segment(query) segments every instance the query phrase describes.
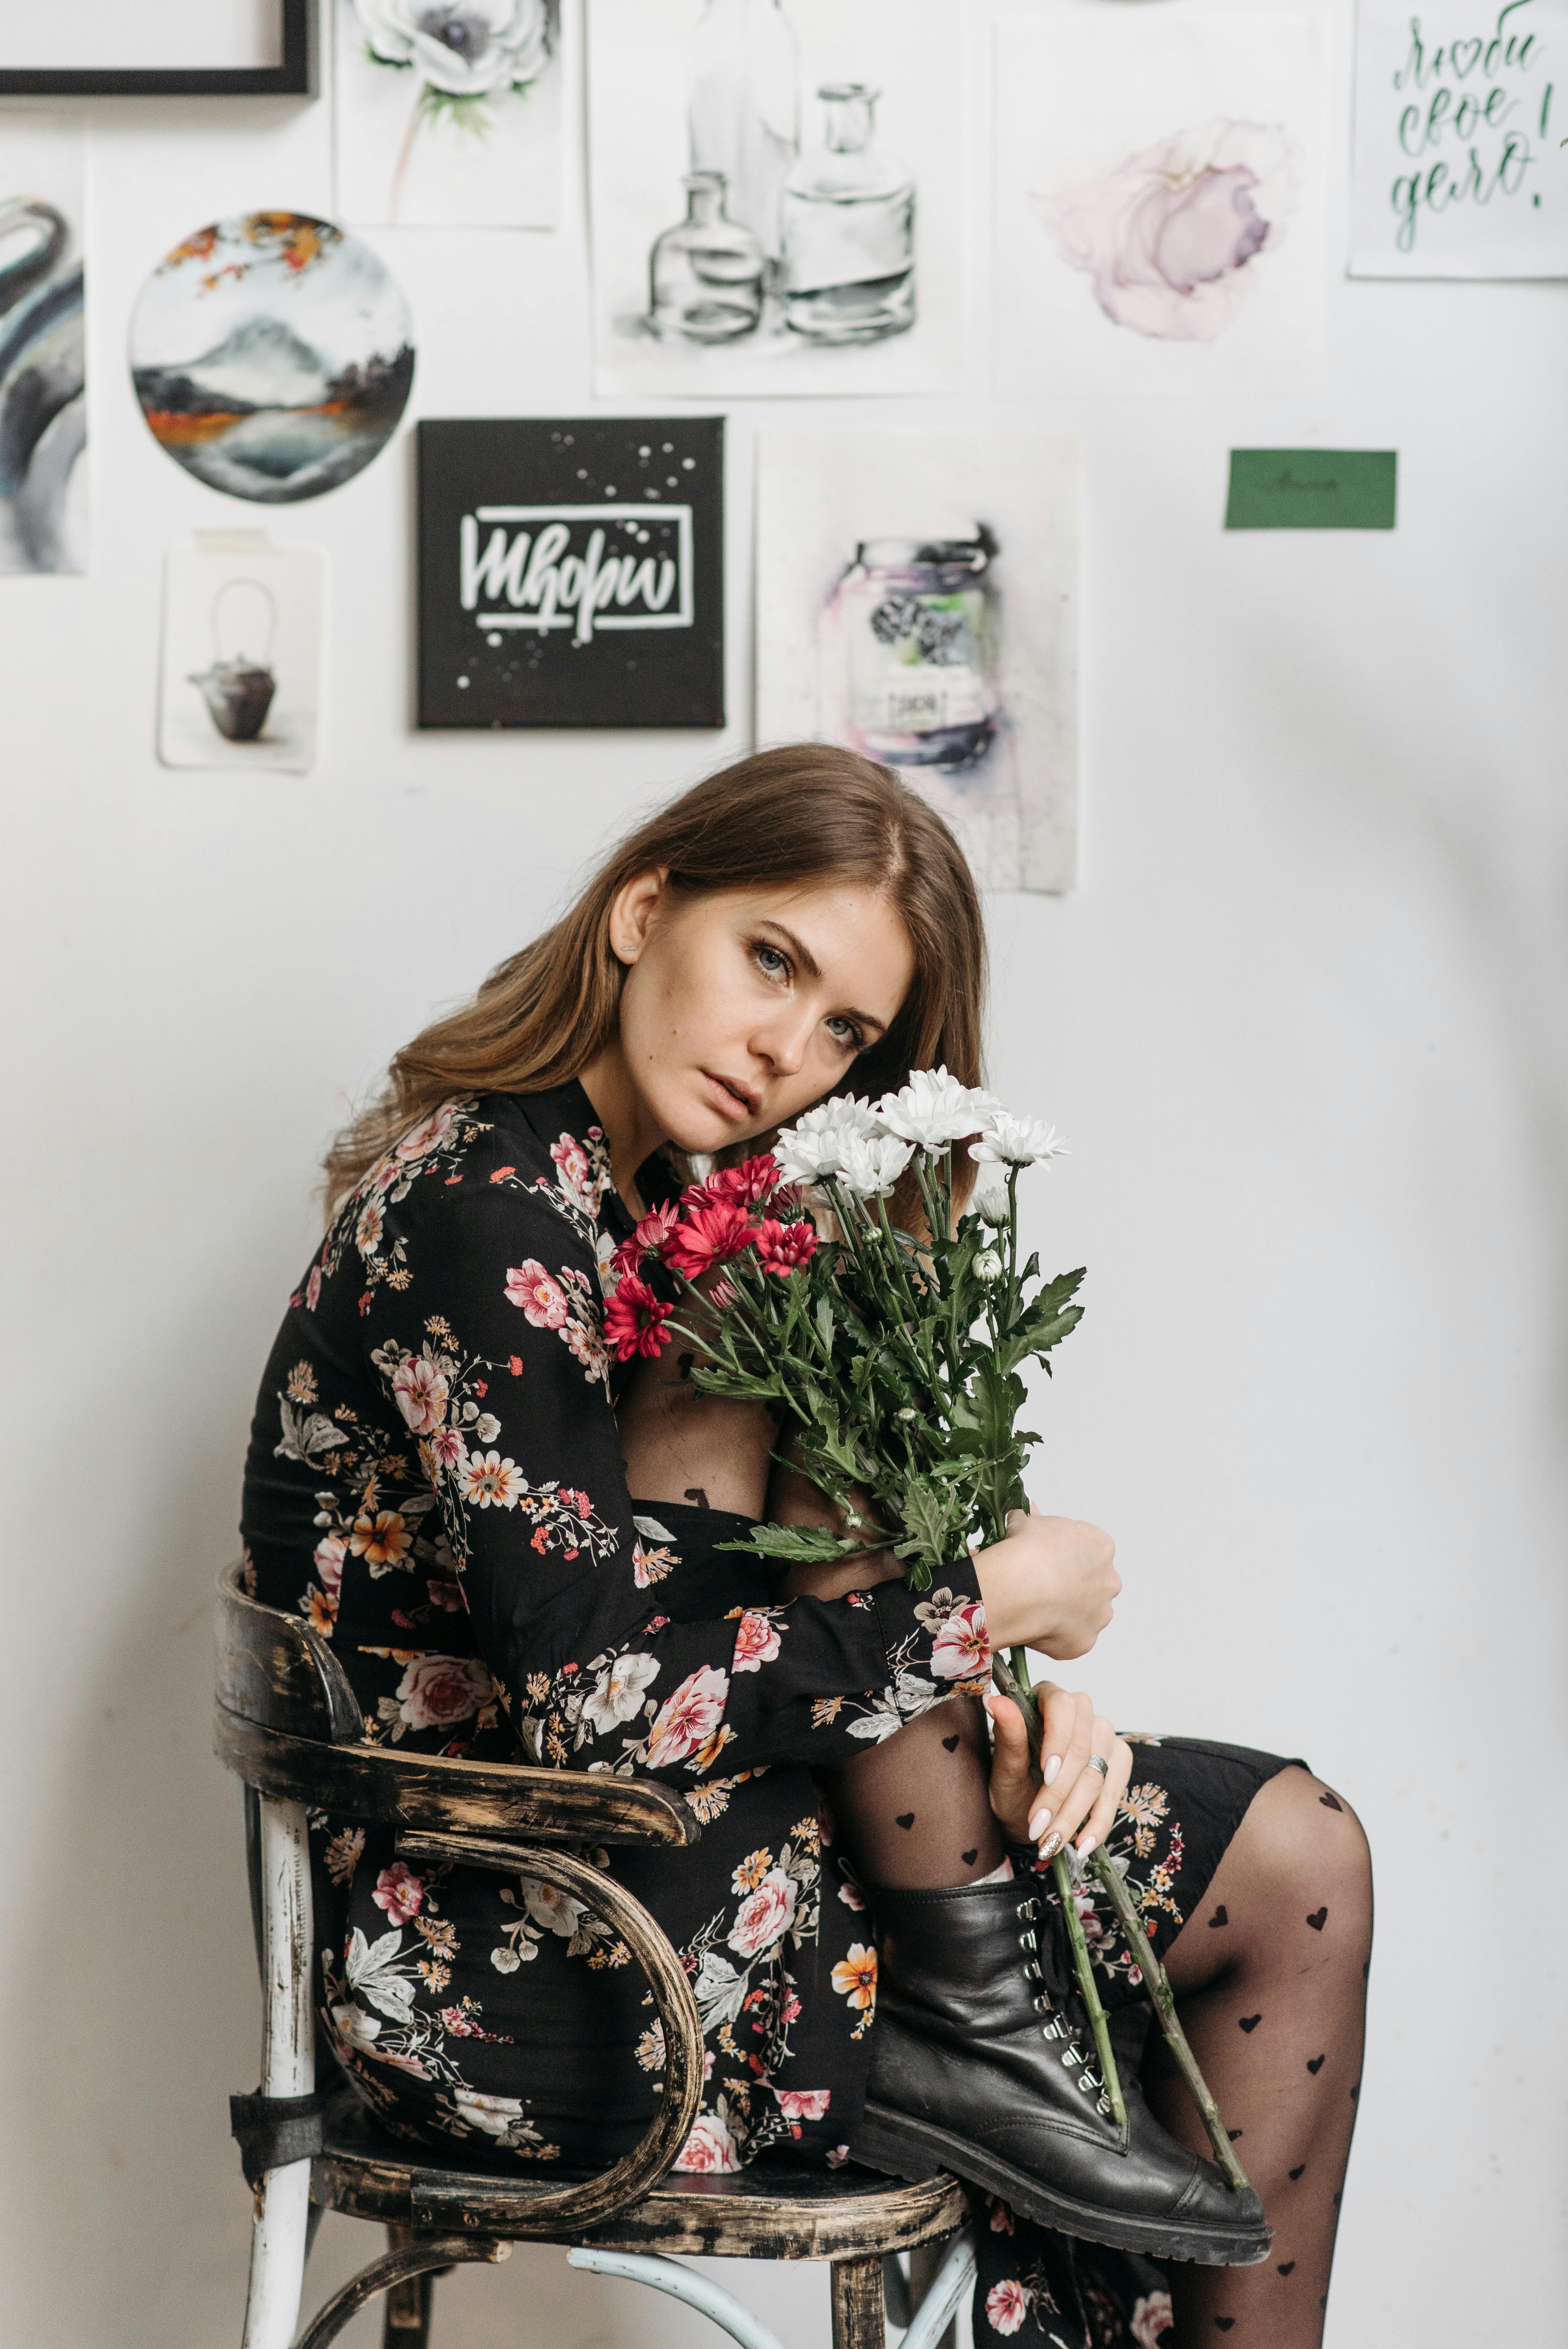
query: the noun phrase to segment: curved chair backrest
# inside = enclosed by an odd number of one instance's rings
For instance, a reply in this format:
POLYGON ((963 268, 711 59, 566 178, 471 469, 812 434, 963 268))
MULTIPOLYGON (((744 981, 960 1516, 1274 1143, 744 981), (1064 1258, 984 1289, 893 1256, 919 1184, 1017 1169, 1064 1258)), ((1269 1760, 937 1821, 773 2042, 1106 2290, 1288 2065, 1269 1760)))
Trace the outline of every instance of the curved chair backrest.
POLYGON ((516 1763, 414 1753, 374 1742, 341 1662, 328 1643, 298 1617, 253 1599, 243 1589, 243 1568, 232 1565, 219 1578, 214 1750, 226 1765, 260 1792, 361 1820, 385 1820, 407 1832, 485 1835, 683 1847, 697 1839, 698 1823, 681 1795, 655 1782, 516 1763))
POLYGON ((329 1645, 301 1619, 256 1601, 243 1590, 243 1566, 235 1563, 220 1578, 217 1613, 217 1702, 226 1711, 258 1726, 310 1742, 336 1745, 360 1742, 366 1731, 361 1711, 343 1667, 329 1645))

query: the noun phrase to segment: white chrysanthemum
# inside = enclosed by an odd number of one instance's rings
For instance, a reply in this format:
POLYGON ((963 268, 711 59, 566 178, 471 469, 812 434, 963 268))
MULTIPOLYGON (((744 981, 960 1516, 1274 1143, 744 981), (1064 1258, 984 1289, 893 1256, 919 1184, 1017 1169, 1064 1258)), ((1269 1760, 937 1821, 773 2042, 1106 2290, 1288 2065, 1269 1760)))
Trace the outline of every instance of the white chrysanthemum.
POLYGON ((1000 1228, 1009 1222, 1010 1207, 1007 1190, 1002 1184, 993 1184, 977 1190, 973 1203, 975 1210, 986 1224, 1000 1228))
POLYGON ((869 1102, 851 1094, 834 1098, 804 1113, 792 1127, 781 1131, 774 1148, 785 1181, 810 1184, 837 1178, 842 1170, 844 1147, 852 1136, 868 1136, 881 1131, 880 1123, 869 1102))
POLYGON ((354 0, 374 57, 387 64, 414 67, 427 84, 453 97, 484 97, 506 88, 524 86, 537 78, 550 60, 549 16, 545 0, 447 0, 447 5, 430 5, 428 0, 354 0))
POLYGON ((988 1119, 978 1139, 971 1144, 969 1154, 974 1161, 1022 1166, 1050 1160, 1066 1153, 1066 1146, 1053 1127, 1039 1120, 1017 1116, 1004 1110, 997 1110, 988 1119))
POLYGON ((867 1197, 889 1195, 913 1156, 914 1144, 895 1135, 850 1133, 843 1138, 841 1171, 838 1179, 845 1190, 867 1197))
POLYGON ((962 1085, 944 1067, 914 1071, 903 1089, 886 1094, 877 1105, 877 1113, 884 1129, 928 1150, 943 1149, 963 1137, 975 1133, 1000 1106, 993 1093, 962 1085))

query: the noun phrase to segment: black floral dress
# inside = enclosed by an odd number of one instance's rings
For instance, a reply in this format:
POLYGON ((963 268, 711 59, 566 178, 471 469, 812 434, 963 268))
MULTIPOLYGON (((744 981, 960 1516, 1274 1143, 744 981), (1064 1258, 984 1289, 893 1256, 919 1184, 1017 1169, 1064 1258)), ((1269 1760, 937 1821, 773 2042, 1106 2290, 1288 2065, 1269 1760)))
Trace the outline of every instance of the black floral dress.
MULTIPOLYGON (((749 1521, 701 1508, 635 1502, 627 1491, 614 1413, 620 1376, 600 1329, 609 1258, 630 1230, 589 1099, 576 1083, 530 1096, 490 1094, 443 1105, 375 1165, 335 1219, 286 1313, 262 1383, 246 1467, 242 1524, 250 1589, 267 1604, 300 1611, 336 1649, 373 1739, 420 1751, 655 1777, 681 1792, 703 1831, 689 1849, 593 1854, 650 1909, 685 1960, 705 2029, 708 2069, 702 2107, 676 2168, 720 2173, 769 2154, 842 2164, 863 2097, 878 1979, 874 1932, 813 1776, 954 1695, 988 1685, 984 1610, 967 1557, 923 1599, 892 1582, 841 1599, 779 1602, 761 1561, 726 1549, 749 1521)), ((554 1888, 454 1867, 413 1869, 394 1858, 392 1832, 318 1815, 311 1819, 320 2018, 340 2064, 383 2129, 415 2141, 464 2142, 466 2158, 597 2167, 629 2148, 651 2120, 664 2054, 647 1986, 614 1932, 554 1888)), ((1074 2349, 1152 2349, 1170 2309, 1159 2268, 1048 2235, 993 2202, 983 2231, 975 2332, 1074 2349)), ((1274 1757, 1183 1741, 1153 1741, 1111 1838, 1163 1950, 1202 1893, 1274 1757)), ((1124 1951, 1090 1915, 1109 2004, 1138 1999, 1124 1951)))
MULTIPOLYGON (((708 2085, 680 2167, 727 2170, 781 2143, 840 2162, 859 2113, 877 1962, 861 1898, 824 1837, 811 1765, 837 1762, 987 1674, 984 1614, 969 1559, 922 1599, 894 1583, 838 1600, 776 1603, 760 1561, 720 1550, 748 1521, 694 1508, 640 1508, 627 1493, 613 1408, 617 1373, 601 1340, 601 1272, 629 1229, 589 1101, 576 1084, 529 1097, 493 1095, 443 1106, 375 1166, 335 1220, 286 1315, 263 1382, 247 1466, 242 1527, 255 1596, 303 1612, 341 1656, 374 1738, 419 1750, 656 1777, 682 1792, 704 1831, 688 1851, 617 1852, 613 1870, 646 1904, 686 1959, 707 2038, 708 2085)), ((415 1872, 393 1858, 390 1836, 324 1817, 316 1826, 322 2018, 343 2065, 386 2128, 535 2160, 602 2161, 634 2143, 653 2112, 663 2046, 649 1992, 614 1933, 559 1891, 458 1868, 415 1872)))

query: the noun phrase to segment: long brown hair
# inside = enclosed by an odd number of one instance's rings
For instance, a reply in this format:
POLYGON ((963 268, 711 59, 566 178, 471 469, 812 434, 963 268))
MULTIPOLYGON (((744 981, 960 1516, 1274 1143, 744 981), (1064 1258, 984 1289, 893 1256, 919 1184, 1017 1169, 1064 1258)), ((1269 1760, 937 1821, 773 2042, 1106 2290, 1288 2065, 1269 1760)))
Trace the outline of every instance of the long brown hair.
MULTIPOLYGON (((616 848, 561 920, 491 971, 470 1003, 430 1025, 392 1058, 385 1090, 335 1141, 325 1161, 326 1203, 334 1209, 401 1133, 447 1099, 468 1093, 545 1091, 576 1077, 607 1045, 615 1030, 624 972, 609 946, 608 914, 618 891, 642 872, 667 867, 669 887, 691 895, 828 881, 861 883, 884 893, 901 915, 914 951, 914 976, 893 1027, 853 1062, 840 1090, 875 1096, 903 1084, 913 1069, 944 1064, 964 1084, 980 1083, 985 942, 977 891, 961 849, 943 821, 888 769, 832 745, 809 742, 771 749, 745 759, 702 781, 634 829, 616 848)), ((913 1182, 906 1177, 892 1205, 912 1226, 919 1214, 913 1182)), ((974 1177, 966 1154, 956 1154, 954 1172, 962 1196, 974 1177)))

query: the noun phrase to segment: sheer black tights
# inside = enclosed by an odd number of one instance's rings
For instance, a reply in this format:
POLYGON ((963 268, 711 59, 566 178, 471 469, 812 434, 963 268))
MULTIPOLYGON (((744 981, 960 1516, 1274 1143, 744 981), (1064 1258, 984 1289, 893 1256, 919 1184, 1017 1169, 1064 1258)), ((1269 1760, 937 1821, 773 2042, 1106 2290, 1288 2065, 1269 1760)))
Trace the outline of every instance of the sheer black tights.
MULTIPOLYGON (((1291 1764, 1265 1784, 1249 1806, 1199 1908, 1178 1934, 1166 1961, 1186 2032, 1276 2235, 1267 2262, 1252 2269, 1171 2268, 1175 2334, 1161 2336, 1161 2349, 1212 2349, 1219 2337, 1232 2349, 1319 2349, 1338 2213, 1358 2095, 1372 1926, 1372 1878, 1366 1837, 1348 1805, 1303 1768, 1291 1764)), ((831 1775, 828 1792, 844 1842, 868 1889, 947 1886, 977 1880, 998 1866, 1005 1849, 988 1803, 989 1755, 985 1720, 975 1699, 943 1703, 831 1775)), ((1142 2075, 1151 2109, 1171 2135, 1201 2155, 1210 2151, 1196 2109, 1152 2030, 1142 2075)))
MULTIPOLYGON (((1289 1765, 1254 1796, 1199 1908, 1179 1933, 1165 1961, 1187 2034, 1275 2234, 1268 2261, 1253 2269, 1171 2268, 1176 2349, 1226 2339, 1228 2349, 1318 2349, 1361 2074, 1366 1988, 1372 1939, 1372 1878, 1366 1837, 1349 1806, 1304 1769, 1289 1765)), ((1171 2135, 1201 2153, 1209 2149, 1197 2113, 1154 2033, 1142 2075, 1151 2107, 1171 2135)))
POLYGON ((825 1776, 830 1800, 845 1847, 867 1890, 943 1888, 977 1881, 997 1869, 1005 1855, 1004 1841, 989 1804, 989 1744, 985 1715, 976 1697, 956 1697, 929 1709, 900 1731, 825 1776))

